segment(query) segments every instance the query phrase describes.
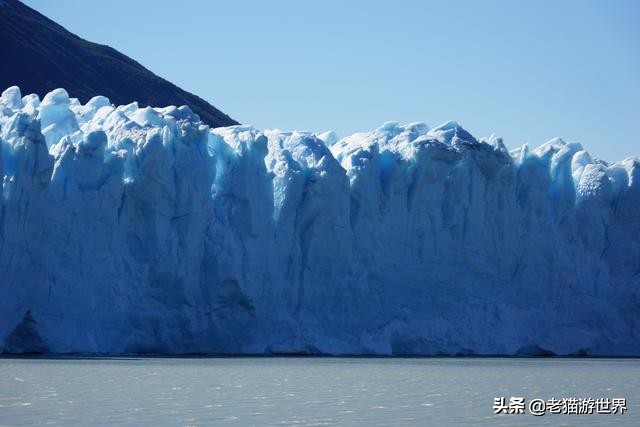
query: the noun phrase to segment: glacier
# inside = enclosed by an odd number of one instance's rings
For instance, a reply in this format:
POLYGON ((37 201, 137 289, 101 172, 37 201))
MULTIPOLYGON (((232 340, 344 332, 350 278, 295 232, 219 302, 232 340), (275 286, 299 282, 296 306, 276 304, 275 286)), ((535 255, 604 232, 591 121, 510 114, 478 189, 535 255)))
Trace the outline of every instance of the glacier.
POLYGON ((554 139, 533 150, 526 145, 510 152, 498 137, 477 139, 453 121, 433 128, 421 123, 387 123, 375 130, 340 138, 334 133, 263 131, 244 125, 210 129, 188 107, 142 108, 136 103, 116 107, 99 95, 83 105, 60 88, 40 99, 11 86, 0 96, 0 175, 3 179, 0 201, 0 353, 144 354, 519 355, 640 355, 640 158, 611 163, 592 158, 580 144, 554 139))

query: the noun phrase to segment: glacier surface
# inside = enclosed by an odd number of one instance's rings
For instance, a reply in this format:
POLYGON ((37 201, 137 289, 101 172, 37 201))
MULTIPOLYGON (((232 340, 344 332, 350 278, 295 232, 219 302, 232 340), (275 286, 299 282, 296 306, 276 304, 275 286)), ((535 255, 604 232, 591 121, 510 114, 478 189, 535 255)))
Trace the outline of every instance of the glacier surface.
POLYGON ((114 107, 107 98, 97 96, 83 106, 60 88, 39 99, 12 86, 0 96, 0 175, 3 179, 0 201, 0 352, 102 353, 367 354, 479 354, 640 355, 640 159, 634 158, 611 164, 592 158, 580 144, 554 139, 534 150, 526 146, 509 152, 500 138, 477 139, 453 121, 431 129, 424 124, 387 123, 376 130, 339 139, 334 133, 261 131, 248 126, 208 129, 188 107, 140 108, 136 103, 114 107))

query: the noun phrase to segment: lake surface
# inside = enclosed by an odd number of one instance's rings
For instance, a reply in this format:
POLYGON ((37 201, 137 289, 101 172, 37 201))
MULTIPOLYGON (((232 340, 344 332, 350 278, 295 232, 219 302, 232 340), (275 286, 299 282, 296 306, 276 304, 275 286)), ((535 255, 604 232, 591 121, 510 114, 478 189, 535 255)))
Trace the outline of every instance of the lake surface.
POLYGON ((0 359, 0 425, 60 424, 65 425, 310 425, 408 425, 475 424, 482 422, 493 425, 592 425, 617 423, 640 426, 640 359, 536 359, 446 358, 403 359, 389 358, 205 358, 11 359, 0 359), (624 415, 556 415, 547 413, 539 418, 529 414, 493 415, 494 398, 503 396, 509 401, 510 396, 532 398, 627 398, 627 409, 624 415))

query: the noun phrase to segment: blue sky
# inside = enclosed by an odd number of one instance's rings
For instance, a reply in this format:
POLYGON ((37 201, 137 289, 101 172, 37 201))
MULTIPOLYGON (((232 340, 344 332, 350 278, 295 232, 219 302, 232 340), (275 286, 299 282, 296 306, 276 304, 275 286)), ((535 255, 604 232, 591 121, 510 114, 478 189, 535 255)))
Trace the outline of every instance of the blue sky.
POLYGON ((28 4, 87 40, 110 45, 137 60, 157 74, 206 99, 241 122, 264 128, 312 130, 335 130, 341 135, 372 129, 389 120, 404 122, 421 121, 433 126, 452 118, 478 137, 496 133, 512 148, 528 141, 534 147, 555 136, 582 143, 593 155, 612 161, 639 154, 638 128, 640 117, 640 0, 593 1, 384 1, 191 1, 111 0, 106 2, 26 0, 28 4))

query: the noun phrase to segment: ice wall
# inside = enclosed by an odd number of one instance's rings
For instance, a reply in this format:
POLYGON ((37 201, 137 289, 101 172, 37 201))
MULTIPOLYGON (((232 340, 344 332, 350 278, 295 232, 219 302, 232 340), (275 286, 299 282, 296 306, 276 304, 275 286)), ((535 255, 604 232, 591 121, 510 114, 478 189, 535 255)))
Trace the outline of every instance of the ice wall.
POLYGON ((339 139, 332 133, 320 134, 257 130, 247 126, 208 129, 188 107, 139 108, 137 104, 115 107, 105 97, 95 97, 83 106, 61 89, 48 93, 42 101, 13 87, 3 92, 0 101, 0 176, 4 176, 0 203, 0 352, 106 353, 196 353, 465 354, 547 354, 640 355, 640 159, 632 158, 612 164, 592 159, 581 145, 554 139, 534 150, 525 147, 509 152, 499 138, 477 140, 453 121, 431 129, 425 125, 388 123, 371 132, 339 139))

